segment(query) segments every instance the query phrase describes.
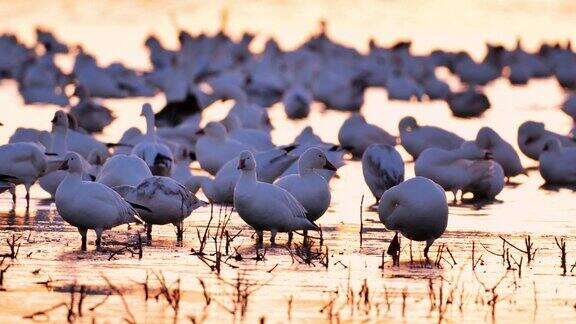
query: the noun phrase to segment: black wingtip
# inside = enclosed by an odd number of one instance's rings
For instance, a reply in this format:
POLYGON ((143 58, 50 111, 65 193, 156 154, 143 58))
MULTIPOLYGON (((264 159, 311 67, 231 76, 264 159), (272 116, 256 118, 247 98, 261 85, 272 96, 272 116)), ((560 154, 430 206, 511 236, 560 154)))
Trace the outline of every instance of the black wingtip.
POLYGON ((298 146, 298 144, 294 144, 296 143, 292 144, 291 144, 280 147, 282 149, 286 151, 286 152, 290 152, 297 148, 298 146))
POLYGON ((137 204, 129 201, 127 201, 133 208, 143 210, 150 212, 152 212, 152 210, 142 205, 137 204))
POLYGON ((45 152, 44 155, 49 156, 58 156, 58 154, 57 153, 45 152))
POLYGON ((14 180, 18 180, 18 178, 13 176, 2 174, 0 174, 0 181, 7 181, 14 180))

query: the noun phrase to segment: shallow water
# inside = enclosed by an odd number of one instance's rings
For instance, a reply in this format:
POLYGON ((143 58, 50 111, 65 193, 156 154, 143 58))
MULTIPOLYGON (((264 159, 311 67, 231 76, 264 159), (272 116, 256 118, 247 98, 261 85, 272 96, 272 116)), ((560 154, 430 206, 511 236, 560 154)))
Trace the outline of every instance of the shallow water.
MULTIPOLYGON (((232 236, 241 231, 231 244, 228 258, 241 254, 243 260, 227 259, 219 275, 190 250, 199 250, 200 238, 212 213, 211 234, 215 235, 221 207, 203 208, 188 218, 183 246, 176 246, 173 226, 154 227, 154 245, 143 248, 142 260, 128 252, 108 257, 127 243, 135 243, 141 227, 119 227, 105 234, 104 242, 108 252, 94 253, 92 232, 89 238, 89 253, 78 252, 80 242, 77 230, 63 222, 41 188, 32 188, 33 205, 28 213, 22 198, 13 213, 9 195, 0 196, 0 254, 10 252, 6 240, 16 235, 21 246, 16 259, 5 258, 0 271, 8 266, 0 294, 0 322, 14 322, 63 302, 70 303, 71 286, 76 290, 72 320, 118 322, 122 319, 139 322, 171 322, 176 315, 169 303, 180 279, 180 297, 176 319, 216 322, 242 319, 241 303, 235 303, 234 285, 254 291, 247 299, 246 322, 255 322, 262 317, 273 322, 363 321, 400 320, 408 322, 455 321, 568 321, 576 315, 575 279, 570 269, 576 260, 576 227, 572 190, 544 190, 538 170, 514 179, 519 185, 506 187, 498 197, 501 202, 478 208, 469 204, 451 206, 447 233, 432 247, 431 260, 438 265, 424 267, 421 258, 422 245, 414 242, 412 262, 408 240, 403 240, 402 265, 392 268, 390 259, 380 257, 393 236, 380 224, 376 213, 367 207, 375 201, 363 181, 360 162, 350 161, 338 171, 339 178, 332 181, 333 201, 328 213, 319 222, 323 229, 323 251, 328 248, 328 268, 315 258, 310 266, 285 248, 286 238, 281 234, 278 248, 267 245, 264 260, 258 260, 251 231, 234 213, 226 228, 232 236), (500 235, 524 251, 524 238, 530 235, 536 251, 535 259, 528 264, 527 255, 506 244, 510 257, 496 256, 504 251, 500 235), (563 275, 560 256, 554 237, 566 239, 567 275, 563 275), (170 298, 157 295, 161 286, 157 276, 165 276, 170 298), (143 284, 149 275, 150 299, 145 301, 143 284), (86 293, 80 317, 78 305, 82 284, 86 293), (205 283, 210 300, 208 307, 199 279, 205 283), (454 258, 446 250, 439 259, 436 252, 444 243, 454 258), (362 244, 360 248, 360 209, 363 221, 362 244), (92 311, 88 310, 112 294, 105 302, 92 311), (492 294, 491 287, 504 277, 492 294)), ((250 1, 246 3, 218 2, 203 7, 199 2, 140 2, 137 7, 127 2, 100 2, 96 4, 56 1, 37 6, 24 0, 15 5, 4 2, 0 5, 0 29, 16 32, 28 41, 36 24, 52 28, 64 41, 81 44, 104 64, 117 59, 144 70, 148 65, 142 39, 152 30, 170 45, 175 43, 175 25, 194 31, 218 29, 222 7, 228 9, 228 30, 235 36, 245 30, 260 31, 254 49, 261 47, 267 35, 276 35, 283 46, 292 47, 317 29, 317 19, 326 18, 331 36, 363 50, 368 38, 373 36, 381 43, 390 43, 399 38, 413 38, 415 51, 425 53, 435 47, 470 50, 476 58, 483 55, 483 42, 488 40, 512 45, 519 34, 530 49, 543 39, 574 39, 575 8, 573 2, 511 1, 461 4, 457 1, 422 2, 367 1, 350 8, 349 2, 250 1)), ((527 119, 546 121, 547 127, 566 134, 572 126, 570 119, 557 108, 565 95, 553 79, 532 81, 526 86, 513 87, 503 78, 484 88, 493 105, 482 118, 465 120, 452 118, 445 102, 419 103, 389 102, 383 89, 368 89, 363 112, 369 120, 396 134, 398 120, 407 115, 415 115, 420 123, 439 125, 472 139, 480 127, 489 125, 516 146, 516 128, 527 119)), ((0 84, 1 116, 0 141, 4 143, 18 125, 48 130, 54 107, 24 106, 13 81, 0 84)), ((280 105, 270 108, 276 143, 289 143, 295 134, 309 124, 327 141, 336 141, 338 128, 348 115, 314 107, 309 120, 286 123, 280 105)), ((106 100, 118 118, 100 137, 113 142, 128 126, 144 127, 144 120, 138 117, 142 99, 106 100)), ((231 103, 225 102, 207 110, 207 120, 224 116, 231 103)), ((65 306, 46 313, 52 321, 65 321, 69 313, 65 306)), ((208 239, 206 257, 214 261, 214 240, 208 239)), ((161 95, 149 100, 157 109, 164 103, 161 95)), ((413 176, 413 163, 407 162, 407 177, 413 176)), ((524 166, 536 166, 535 162, 523 157, 524 166)), ((409 156, 398 146, 406 162, 409 156)), ((449 78, 454 88, 459 83, 449 78)), ((34 319, 48 319, 43 314, 34 319)))

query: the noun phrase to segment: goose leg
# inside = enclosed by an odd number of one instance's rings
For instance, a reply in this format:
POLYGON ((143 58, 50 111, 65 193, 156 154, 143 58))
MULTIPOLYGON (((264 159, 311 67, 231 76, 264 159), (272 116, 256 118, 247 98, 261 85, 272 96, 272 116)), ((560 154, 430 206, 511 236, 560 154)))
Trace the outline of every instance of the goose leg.
POLYGON ((26 204, 26 209, 29 209, 30 205, 30 194, 28 190, 26 193, 26 197, 25 195, 27 206, 26 204))
POLYGON ((433 240, 427 240, 426 243, 426 245, 424 249, 424 255, 427 263, 430 263, 428 255, 429 249, 433 243, 435 241, 433 240))
POLYGON ((87 229, 83 228, 78 228, 78 230, 81 236, 81 251, 86 251, 87 249, 87 229))
POLYGON ((183 239, 183 222, 179 222, 176 224, 177 234, 177 241, 178 243, 182 243, 183 239))
POLYGON ((256 241, 257 247, 262 247, 263 245, 263 231, 256 231, 257 235, 257 243, 256 241))
POLYGON ((308 246, 310 242, 309 241, 308 234, 308 230, 303 230, 303 237, 304 235, 303 242, 304 246, 308 246))
POLYGON ((288 240, 287 244, 289 248, 290 247, 293 239, 293 232, 291 231, 289 232, 288 233, 288 240))
POLYGON ((271 236, 270 241, 272 246, 275 246, 276 245, 275 240, 277 234, 277 230, 273 230, 275 229, 271 230, 271 236))
POLYGON ((452 192, 454 197, 453 199, 453 203, 457 203, 457 196, 458 190, 453 190, 452 192))
POLYGON ((97 238, 96 239, 96 250, 98 251, 102 251, 101 243, 101 239, 103 231, 104 230, 100 228, 96 228, 95 230, 97 238))
POLYGON ((389 246, 387 250, 387 254, 391 256, 393 259, 393 266, 399 266, 400 245, 399 236, 398 238, 398 233, 397 231, 389 246))
POLYGON ((146 224, 146 229, 147 245, 150 246, 152 242, 152 224, 146 224))

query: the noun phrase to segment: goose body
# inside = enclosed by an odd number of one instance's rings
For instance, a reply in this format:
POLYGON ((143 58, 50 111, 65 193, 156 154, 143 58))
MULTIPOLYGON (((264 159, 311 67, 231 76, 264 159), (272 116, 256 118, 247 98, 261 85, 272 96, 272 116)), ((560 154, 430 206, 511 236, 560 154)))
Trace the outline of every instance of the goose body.
POLYGON ((331 197, 330 190, 327 180, 314 170, 324 169, 336 171, 336 167, 332 165, 322 150, 315 148, 309 148, 299 157, 298 162, 299 170, 298 174, 287 175, 277 180, 275 184, 289 192, 307 210, 307 218, 313 222, 320 218, 326 211, 330 205, 331 197))
POLYGON ((241 173, 234 190, 234 208, 242 219, 259 233, 261 243, 262 231, 266 230, 272 232, 271 242, 274 243, 275 236, 277 232, 290 232, 296 230, 316 230, 318 227, 308 220, 306 210, 289 192, 282 188, 269 183, 264 183, 257 180, 256 169, 256 163, 253 154, 248 151, 243 151, 239 157, 237 167, 241 173))
POLYGON ((525 172, 520 160, 518 154, 512 146, 498 135, 495 131, 488 127, 482 127, 478 133, 475 142, 477 146, 491 152, 493 160, 497 162, 501 166, 506 177, 513 177, 525 172))
POLYGON ((545 129, 544 123, 542 123, 531 121, 526 121, 518 128, 518 144, 522 153, 533 160, 538 160, 541 153, 546 143, 550 139, 557 139, 563 147, 576 147, 576 142, 573 138, 552 132, 545 129))
POLYGON ((425 150, 428 148, 439 148, 448 150, 457 149, 464 143, 464 139, 453 133, 438 127, 432 126, 420 126, 413 117, 408 116, 403 118, 399 123, 400 141, 405 150, 415 159, 425 150))
POLYGON ((133 222, 137 220, 137 212, 120 195, 110 188, 100 183, 94 182, 87 182, 82 180, 82 163, 77 153, 71 152, 66 155, 65 161, 60 168, 69 172, 59 186, 55 196, 56 207, 60 216, 67 222, 73 226, 77 227, 82 237, 82 250, 86 250, 86 240, 87 230, 91 229, 95 230, 97 237, 96 243, 97 249, 100 249, 102 232, 122 224, 133 222))
POLYGON ((383 193, 387 190, 399 184, 404 181, 404 164, 400 155, 393 147, 385 144, 376 144, 369 147, 364 153, 362 159, 362 168, 364 179, 376 200, 378 202, 383 193))
POLYGON ((373 144, 381 144, 396 145, 396 138, 377 126, 367 123, 364 117, 358 113, 354 113, 344 122, 339 131, 338 136, 339 142, 341 146, 349 151, 356 156, 361 156, 368 147, 373 144))
POLYGON ((111 188, 119 186, 136 186, 142 182, 143 180, 152 176, 152 174, 147 164, 141 159, 135 156, 123 155, 116 155, 106 160, 95 181, 103 184, 111 188))
POLYGON ((551 138, 547 140, 539 157, 539 170, 541 175, 548 184, 558 184, 563 185, 567 184, 571 185, 576 184, 576 148, 572 147, 563 147, 558 139, 551 138))

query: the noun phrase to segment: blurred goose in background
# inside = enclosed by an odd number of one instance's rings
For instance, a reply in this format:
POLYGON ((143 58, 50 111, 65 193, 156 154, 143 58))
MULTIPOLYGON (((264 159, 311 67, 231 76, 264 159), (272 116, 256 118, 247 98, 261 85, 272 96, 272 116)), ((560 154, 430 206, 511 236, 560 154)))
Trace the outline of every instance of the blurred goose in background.
POLYGON ((183 238, 183 222, 185 218, 189 217, 194 210, 208 204, 198 199, 180 183, 168 177, 155 176, 146 179, 136 186, 125 186, 115 187, 114 190, 118 193, 137 210, 140 217, 146 223, 147 231, 148 245, 152 240, 152 225, 158 225, 173 224, 177 229, 177 239, 180 243, 183 238))
POLYGON ((106 160, 95 180, 95 181, 103 184, 111 188, 119 186, 136 186, 142 182, 146 178, 153 177, 149 167, 143 160, 136 156, 127 155, 119 154, 121 155, 116 155, 106 160))
POLYGON ((336 171, 336 167, 331 164, 322 150, 313 147, 308 149, 299 157, 298 162, 299 173, 282 177, 275 182, 275 184, 289 192, 306 209, 307 213, 306 217, 312 222, 320 218, 326 211, 330 204, 331 198, 330 189, 326 180, 322 176, 315 172, 316 169, 324 169, 336 171))
POLYGON ((88 93, 83 87, 79 86, 75 90, 80 102, 70 109, 70 114, 74 116, 78 122, 78 126, 90 133, 100 133, 103 129, 114 121, 115 117, 110 109, 107 108, 96 101, 90 98, 88 93))
POLYGON ((563 147, 560 141, 555 138, 548 138, 545 142, 541 153, 539 157, 539 170, 542 177, 546 182, 548 184, 571 185, 576 184, 576 148, 572 147, 563 147))
POLYGON ((284 108, 285 113, 288 118, 293 119, 302 119, 308 117, 310 111, 310 107, 313 97, 311 91, 304 86, 297 83, 293 83, 284 93, 282 97, 282 101, 284 108))
POLYGON ((563 112, 567 114, 569 116, 576 122, 576 94, 572 93, 573 94, 568 95, 565 100, 562 104, 561 108, 563 112))
POLYGON ((498 163, 502 167, 505 177, 508 178, 516 176, 520 174, 526 174, 519 157, 518 154, 512 146, 498 135, 494 130, 489 127, 483 127, 478 132, 475 141, 476 145, 480 148, 489 151, 492 155, 492 159, 498 163))
POLYGON ((395 69, 388 78, 386 82, 386 88, 388 95, 388 100, 401 100, 408 101, 412 99, 421 100, 424 92, 420 85, 412 78, 406 75, 399 69, 395 69))
POLYGON ((140 158, 145 161, 153 175, 168 176, 170 175, 174 159, 172 152, 169 147, 158 141, 155 129, 155 117, 151 105, 147 103, 143 105, 141 115, 146 118, 147 130, 145 138, 132 149, 132 154, 140 158))
POLYGON ((128 90, 122 87, 120 83, 105 69, 98 66, 94 57, 87 54, 80 48, 80 49, 76 56, 74 65, 73 72, 78 81, 79 85, 86 89, 93 97, 104 98, 124 98, 129 94, 128 90))
POLYGON ((491 106, 489 99, 485 94, 473 87, 467 87, 469 88, 461 92, 453 92, 447 99, 449 107, 454 116, 464 118, 475 117, 479 116, 491 106))
POLYGON ((354 155, 359 157, 371 144, 387 144, 392 146, 396 145, 396 138, 381 128, 375 125, 367 123, 364 117, 358 113, 353 113, 343 124, 340 129, 338 135, 338 139, 341 147, 349 151, 354 155))
POLYGON ((229 138, 226 128, 219 122, 210 122, 201 130, 197 131, 197 134, 202 135, 197 141, 195 149, 196 157, 202 168, 203 169, 213 175, 217 173, 224 164, 238 156, 240 152, 251 149, 251 147, 233 139, 229 138))
POLYGON ((185 147, 179 146, 176 151, 174 155, 174 165, 170 177, 180 183, 185 184, 189 179, 192 175, 190 168, 190 165, 195 158, 195 154, 191 152, 185 147))
POLYGON ((432 126, 423 126, 419 125, 414 117, 408 116, 401 119, 399 123, 400 142, 406 151, 416 160, 423 151, 428 148, 440 148, 448 150, 457 149, 464 143, 464 139, 453 133, 438 127, 432 126))
POLYGON ((377 205, 383 193, 404 181, 404 164, 401 156, 392 146, 384 144, 374 144, 365 151, 362 157, 362 170, 365 181, 376 200, 377 205))
POLYGON ((380 220, 389 231, 397 231, 388 249, 388 254, 393 256, 395 265, 399 265, 400 244, 398 238, 398 232, 410 240, 425 241, 424 255, 427 261, 429 248, 444 232, 447 226, 448 216, 448 207, 445 193, 441 186, 426 178, 417 176, 387 190, 381 197, 378 208, 378 213, 380 220))
POLYGON ((81 251, 86 251, 87 247, 87 230, 91 229, 95 230, 97 236, 96 243, 97 250, 101 250, 101 239, 103 231, 124 224, 138 221, 137 213, 130 204, 123 199, 120 195, 110 188, 100 183, 82 181, 83 166, 80 156, 74 152, 66 154, 65 161, 59 169, 67 171, 67 175, 58 187, 55 197, 56 207, 60 216, 67 222, 73 226, 77 227, 82 237, 81 251))
POLYGON ((60 53, 68 53, 68 46, 58 40, 52 32, 38 28, 36 28, 36 36, 37 42, 41 44, 44 48, 47 53, 55 54, 60 53))
POLYGON ((533 160, 538 160, 541 153, 548 139, 554 138, 559 140, 562 146, 567 147, 571 147, 576 146, 576 141, 571 137, 562 135, 546 130, 544 123, 531 121, 527 121, 520 125, 518 132, 518 145, 522 153, 533 160))
POLYGON ((225 126, 228 132, 229 138, 235 140, 248 146, 257 151, 264 151, 272 149, 276 147, 272 142, 270 134, 266 131, 257 129, 243 128, 240 119, 235 115, 228 115, 221 123, 225 126))
POLYGON ((69 105, 69 100, 64 91, 63 87, 67 81, 64 75, 54 63, 52 54, 47 53, 42 56, 34 59, 30 63, 25 66, 22 77, 19 84, 19 91, 24 100, 25 104, 52 104, 60 106, 65 106, 69 105))
MULTIPOLYGON (((201 181, 202 190, 207 198, 214 203, 233 203, 233 198, 234 188, 240 175, 238 168, 238 157, 227 162, 218 172, 213 180, 207 179, 196 179, 201 181)), ((268 183, 272 183, 291 165, 299 158, 288 153, 295 147, 287 146, 286 147, 278 148, 263 152, 256 153, 254 157, 256 162, 256 172, 259 181, 268 183)))
POLYGON ((263 231, 271 231, 270 243, 275 244, 275 239, 277 232, 291 232, 297 230, 316 230, 319 228, 308 219, 306 209, 286 190, 278 186, 268 183, 261 182, 257 180, 256 162, 252 153, 248 151, 243 151, 238 158, 237 169, 240 170, 240 176, 236 184, 234 191, 234 208, 240 217, 258 233, 258 245, 262 245, 263 241, 263 231))
POLYGON ((220 90, 213 90, 216 91, 224 91, 224 95, 234 99, 234 106, 229 110, 228 115, 235 115, 240 120, 242 125, 244 128, 257 129, 268 131, 272 128, 270 122, 267 111, 262 107, 261 107, 256 104, 248 102, 248 98, 242 89, 238 87, 230 87, 230 89, 220 90))
POLYGON ((452 150, 448 150, 437 148, 430 148, 423 151, 415 162, 415 175, 428 178, 440 185, 446 191, 451 191, 454 196, 454 202, 457 198, 457 192, 478 182, 484 178, 487 171, 485 168, 473 167, 471 162, 490 158, 491 154, 487 151, 481 149, 474 145, 464 145, 460 148, 452 150))

